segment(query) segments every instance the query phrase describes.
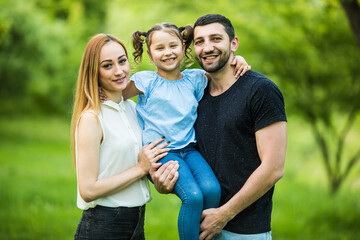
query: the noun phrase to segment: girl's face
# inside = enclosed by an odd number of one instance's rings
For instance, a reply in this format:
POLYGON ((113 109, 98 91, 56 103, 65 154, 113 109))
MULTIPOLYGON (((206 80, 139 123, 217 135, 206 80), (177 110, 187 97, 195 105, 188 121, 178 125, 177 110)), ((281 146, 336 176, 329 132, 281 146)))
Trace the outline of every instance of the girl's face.
POLYGON ((180 71, 180 65, 183 59, 184 55, 184 46, 182 42, 179 37, 174 34, 164 31, 154 31, 151 36, 151 44, 148 52, 151 59, 157 67, 159 73, 165 73, 165 75, 171 72, 180 71))
POLYGON ((108 94, 114 92, 121 92, 126 87, 130 74, 130 65, 124 49, 118 42, 110 41, 103 46, 100 53, 99 77, 99 81, 100 85, 104 90, 108 94))

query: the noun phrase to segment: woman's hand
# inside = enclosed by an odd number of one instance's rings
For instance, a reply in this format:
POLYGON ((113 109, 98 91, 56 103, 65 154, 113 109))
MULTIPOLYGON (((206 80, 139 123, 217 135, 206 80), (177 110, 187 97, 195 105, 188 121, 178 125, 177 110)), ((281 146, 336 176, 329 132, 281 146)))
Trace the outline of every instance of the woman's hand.
POLYGON ((149 171, 152 164, 154 164, 159 160, 165 156, 166 156, 169 150, 170 149, 164 148, 170 144, 167 142, 163 142, 165 138, 160 138, 147 145, 143 146, 143 147, 139 153, 138 158, 138 166, 144 171, 144 175, 148 174, 149 171))
POLYGON ((247 64, 247 63, 243 57, 241 56, 234 56, 234 58, 232 62, 231 63, 232 66, 234 66, 234 75, 237 80, 239 77, 244 75, 247 71, 251 70, 251 66, 247 64))

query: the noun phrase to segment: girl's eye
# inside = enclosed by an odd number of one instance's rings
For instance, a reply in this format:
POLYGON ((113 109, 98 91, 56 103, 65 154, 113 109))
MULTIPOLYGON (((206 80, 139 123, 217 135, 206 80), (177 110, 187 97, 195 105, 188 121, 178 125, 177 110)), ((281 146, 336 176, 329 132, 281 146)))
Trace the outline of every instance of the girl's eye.
POLYGON ((120 59, 119 62, 119 64, 123 64, 127 62, 127 59, 120 59))
POLYGON ((177 47, 177 45, 172 45, 169 47, 173 48, 177 47))
POLYGON ((111 66, 111 64, 106 64, 102 66, 105 68, 110 68, 111 66))

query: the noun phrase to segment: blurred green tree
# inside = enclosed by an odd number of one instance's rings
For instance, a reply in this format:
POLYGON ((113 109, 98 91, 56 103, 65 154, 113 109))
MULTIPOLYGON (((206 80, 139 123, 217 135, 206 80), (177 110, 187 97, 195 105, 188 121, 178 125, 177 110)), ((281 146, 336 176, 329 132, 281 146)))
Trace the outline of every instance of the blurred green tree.
MULTIPOLYGON (((351 138, 358 132, 352 132, 354 124, 360 111, 360 51, 343 14, 341 7, 337 2, 311 1, 302 0, 292 1, 285 0, 274 3, 263 3, 261 8, 262 20, 272 18, 271 22, 262 22, 265 27, 261 29, 261 35, 248 29, 252 40, 250 49, 261 49, 258 53, 264 64, 263 70, 272 75, 274 80, 279 82, 284 93, 288 112, 296 114, 304 119, 309 123, 321 153, 332 194, 336 194, 352 169, 360 160, 360 147, 352 144, 351 138)), ((261 24, 257 22, 252 25, 261 24)))
POLYGON ((352 30, 357 41, 359 48, 360 48, 360 1, 358 0, 339 0, 345 12, 352 30))
POLYGON ((83 49, 80 45, 85 45, 89 37, 103 29, 103 22, 106 16, 107 1, 83 0, 76 1, 62 0, 47 0, 25 1, 19 0, 5 0, 0 2, 0 50, 1 54, 0 61, 0 98, 2 102, 1 112, 6 113, 29 112, 62 113, 69 111, 72 103, 73 89, 77 76, 77 70, 79 66, 83 49))

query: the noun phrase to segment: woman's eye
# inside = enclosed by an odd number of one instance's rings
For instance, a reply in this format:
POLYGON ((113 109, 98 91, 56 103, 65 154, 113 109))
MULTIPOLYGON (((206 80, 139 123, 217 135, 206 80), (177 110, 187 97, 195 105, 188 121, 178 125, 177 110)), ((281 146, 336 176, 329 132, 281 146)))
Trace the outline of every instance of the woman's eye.
POLYGON ((126 63, 127 59, 121 59, 119 62, 119 64, 123 64, 126 63))
POLYGON ((106 64, 102 66, 105 68, 110 68, 111 66, 111 64, 106 64))

